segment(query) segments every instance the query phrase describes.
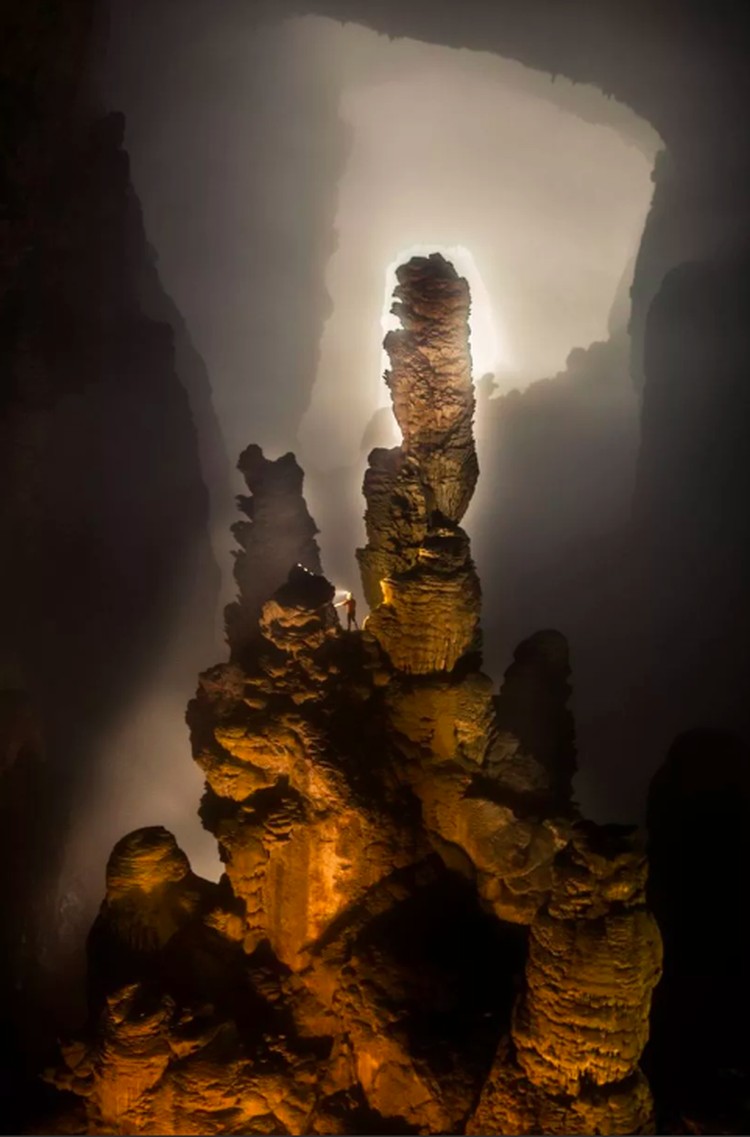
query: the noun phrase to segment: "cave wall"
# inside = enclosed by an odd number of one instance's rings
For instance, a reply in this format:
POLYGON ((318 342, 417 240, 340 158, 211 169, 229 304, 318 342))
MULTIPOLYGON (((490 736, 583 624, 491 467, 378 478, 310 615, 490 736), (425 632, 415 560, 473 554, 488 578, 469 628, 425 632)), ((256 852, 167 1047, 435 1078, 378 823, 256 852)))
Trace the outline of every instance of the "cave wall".
MULTIPOLYGON (((164 276, 211 375, 215 404, 232 466, 250 438, 279 455, 288 449, 308 404, 317 371, 321 330, 332 311, 325 285, 325 267, 336 246, 336 187, 351 145, 350 131, 337 114, 343 62, 326 54, 324 41, 282 25, 285 9, 273 3, 211 5, 199 0, 162 0, 158 5, 134 5, 127 0, 112 0, 107 54, 98 65, 97 86, 107 107, 128 108, 127 143, 133 154, 133 176, 142 200, 148 232, 161 237, 160 259, 164 276), (144 41, 149 41, 150 67, 134 69, 144 41)), ((224 532, 234 520, 234 501, 227 498, 218 522, 224 532)))
MULTIPOLYGON (((84 1, 63 5, 24 2, 4 5, 0 33, 2 255, 0 259, 0 357, 3 376, 0 460, 4 492, 1 503, 0 648, 3 687, 27 692, 46 756, 43 768, 28 760, 32 789, 19 796, 3 779, 4 807, 34 814, 15 818, 22 839, 13 862, 3 861, 3 893, 11 913, 22 903, 25 918, 9 928, 11 955, 26 933, 26 955, 36 961, 36 973, 25 976, 25 1042, 15 1047, 14 1060, 23 1063, 24 1045, 39 1046, 76 993, 60 976, 68 961, 65 936, 86 913, 76 912, 76 897, 59 893, 59 872, 69 832, 85 823, 81 810, 89 784, 107 760, 101 749, 111 723, 126 711, 144 675, 163 651, 163 640, 177 612, 192 612, 191 641, 199 659, 210 656, 218 580, 208 541, 208 512, 191 407, 176 367, 173 327, 152 315, 155 306, 170 311, 169 299, 162 297, 130 178, 121 115, 102 116, 89 90, 96 6, 84 1), (152 313, 146 314, 140 300, 145 279, 151 291, 152 313), (23 866, 34 864, 33 881, 23 866)), ((11 989, 19 980, 12 968, 2 976, 11 989)))

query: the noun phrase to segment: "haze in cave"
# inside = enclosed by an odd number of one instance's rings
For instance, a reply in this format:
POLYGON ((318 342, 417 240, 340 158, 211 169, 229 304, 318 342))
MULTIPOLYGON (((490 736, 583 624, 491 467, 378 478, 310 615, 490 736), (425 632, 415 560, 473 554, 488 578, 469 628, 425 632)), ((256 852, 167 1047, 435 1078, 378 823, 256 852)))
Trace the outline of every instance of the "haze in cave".
POLYGON ((749 864, 748 575, 747 196, 744 41, 731 2, 712 14, 662 5, 504 0, 501 5, 318 0, 314 3, 86 0, 59 10, 10 0, 1 17, 0 357, 3 361, 0 700, 3 913, 2 1088, 15 1132, 745 1132, 750 1091, 746 1023, 749 995, 742 903, 749 864), (358 623, 351 631, 339 602, 353 592, 358 623))
MULTIPOLYGON (((307 495, 319 526, 327 568, 335 582, 361 596, 352 550, 361 540, 360 470, 370 447, 380 442, 377 423, 393 431, 382 393, 382 330, 370 317, 389 287, 388 268, 411 249, 466 247, 477 265, 476 296, 486 294, 500 354, 480 360, 481 372, 494 371, 497 395, 563 370, 570 350, 608 336, 608 319, 617 294, 626 288, 653 189, 650 174, 660 138, 647 123, 597 91, 484 52, 459 51, 410 39, 392 40, 363 27, 314 16, 266 25, 251 37, 238 10, 221 26, 198 6, 182 22, 178 40, 164 7, 160 17, 115 6, 105 91, 108 102, 127 110, 128 145, 150 239, 159 251, 159 271, 210 371, 212 400, 227 462, 252 438, 275 453, 294 447, 307 474, 307 495), (319 325, 301 333, 313 293, 289 291, 301 271, 324 273, 325 300, 319 325), (322 209, 303 222, 294 199, 300 179, 314 180, 322 209), (134 44, 146 33, 156 60, 149 99, 134 44), (206 40, 205 65, 196 78, 196 44, 206 40), (204 168, 195 170, 196 149, 212 156, 204 168), (289 336, 285 311, 295 314, 297 334, 289 336), (268 174, 260 185, 254 173, 259 160, 268 174), (264 377, 260 384, 246 381, 250 371, 264 377)), ((609 400, 608 429, 618 437, 608 500, 577 505, 587 524, 618 526, 630 495, 637 447, 637 400, 626 377, 609 400)), ((223 574, 220 608, 232 597, 231 554, 232 489, 244 489, 227 475, 221 484, 211 477, 213 548, 223 574)), ((508 628, 488 596, 487 617, 494 634, 487 665, 498 682, 525 627, 508 628)), ((478 497, 471 519, 482 571, 498 572, 494 525, 478 497)), ((591 802, 601 815, 628 820, 633 807, 615 800, 591 802)), ((524 613, 526 630, 540 621, 561 623, 558 613, 524 613)), ((513 485, 515 500, 535 496, 531 487, 513 485)), ((178 734, 178 703, 173 701, 169 720, 178 734)), ((615 366, 625 373, 626 342, 615 366)), ((477 413, 482 447, 484 402, 477 413)))

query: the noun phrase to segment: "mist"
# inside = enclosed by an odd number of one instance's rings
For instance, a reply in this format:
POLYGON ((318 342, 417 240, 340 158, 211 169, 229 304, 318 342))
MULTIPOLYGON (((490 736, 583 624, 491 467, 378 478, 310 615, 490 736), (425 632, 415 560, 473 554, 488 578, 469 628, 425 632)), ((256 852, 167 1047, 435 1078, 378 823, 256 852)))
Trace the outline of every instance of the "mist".
MULTIPOLYGON (((161 283, 184 324, 184 339, 206 373, 188 386, 210 504, 210 538, 222 581, 215 613, 215 643, 222 640, 222 607, 235 596, 232 569, 234 494, 245 490, 233 468, 240 451, 253 440, 272 458, 292 448, 306 471, 305 493, 318 527, 325 571, 339 588, 351 589, 363 604, 353 550, 363 542, 361 482, 369 449, 398 441, 385 384, 383 346, 396 264, 417 251, 444 251, 466 275, 472 292, 472 345, 475 381, 491 372, 478 403, 477 426, 483 479, 467 522, 485 591, 485 665, 498 682, 517 641, 541 624, 571 621, 568 608, 557 601, 553 575, 536 592, 521 583, 545 575, 563 545, 607 525, 616 530, 629 501, 637 448, 637 396, 627 373, 627 290, 653 192, 651 173, 660 142, 657 132, 627 108, 598 91, 490 54, 391 38, 357 25, 314 16, 255 24, 247 10, 188 5, 135 6, 113 3, 99 85, 103 102, 124 112, 132 175, 161 283), (608 472, 611 493, 587 492, 608 479, 587 465, 584 491, 561 508, 541 509, 532 473, 497 468, 497 399, 543 379, 562 385, 570 352, 609 341, 612 309, 624 289, 615 364, 605 372, 594 410, 583 396, 584 417, 607 421, 599 436, 618 440, 620 456, 608 472), (142 68, 141 43, 149 42, 149 67, 142 68)), ((169 822, 204 875, 219 873, 194 809, 196 776, 188 777, 184 709, 198 671, 208 662, 191 645, 189 631, 193 598, 162 639, 162 654, 100 748, 99 770, 88 791, 93 826, 76 837, 75 863, 101 863, 118 832, 154 821, 160 802, 169 802, 169 822)))
POLYGON ((90 736, 76 803, 87 819, 70 833, 58 884, 59 907, 85 922, 100 896, 107 853, 121 832, 158 821, 170 824, 198 871, 216 879, 221 867, 194 805, 201 778, 189 761, 184 712, 198 673, 224 654, 223 607, 234 598, 232 525, 242 484, 234 464, 247 443, 258 442, 270 458, 293 449, 306 472, 305 495, 317 524, 325 571, 338 589, 352 590, 364 611, 354 551, 363 541, 361 482, 369 450, 399 441, 385 385, 383 348, 396 265, 417 252, 442 251, 467 278, 472 294, 471 341, 477 397, 476 429, 482 474, 467 523, 484 591, 484 666, 498 685, 516 644, 539 627, 557 626, 571 639, 582 804, 601 820, 640 817, 658 748, 635 771, 608 758, 640 648, 629 639, 623 608, 623 543, 630 524, 639 450, 642 322, 630 323, 658 273, 634 283, 652 221, 656 172, 664 144, 654 125, 600 89, 489 52, 398 38, 315 14, 278 20, 242 5, 175 4, 137 5, 113 0, 102 28, 95 89, 103 108, 124 114, 125 145, 149 250, 134 283, 142 313, 171 327, 176 371, 188 400, 208 506, 207 532, 196 517, 192 539, 199 559, 208 540, 219 583, 212 593, 187 555, 170 583, 151 650, 120 692, 118 706, 90 736), (615 666, 604 666, 619 635, 615 666))

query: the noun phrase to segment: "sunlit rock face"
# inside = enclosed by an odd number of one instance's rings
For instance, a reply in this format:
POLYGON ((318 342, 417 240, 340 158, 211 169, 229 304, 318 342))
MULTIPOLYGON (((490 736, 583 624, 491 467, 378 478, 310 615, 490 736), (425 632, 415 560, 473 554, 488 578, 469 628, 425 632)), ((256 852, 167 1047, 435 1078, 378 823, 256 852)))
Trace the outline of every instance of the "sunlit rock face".
MULTIPOLYGON (((392 395, 394 413, 404 438, 401 446, 390 451, 374 450, 363 486, 367 505, 365 517, 368 545, 358 552, 367 602, 374 608, 383 597, 383 580, 398 590, 398 575, 434 559, 428 547, 438 538, 464 537, 457 527, 470 501, 479 474, 472 428, 475 401, 471 372, 468 317, 470 302, 468 284, 441 255, 416 257, 398 270, 393 313, 401 319, 403 329, 387 333, 384 344, 392 365, 385 377, 392 395)), ((479 588, 473 583, 478 612, 479 588)))
POLYGON ((241 459, 253 494, 250 524, 240 527, 239 598, 228 616, 232 657, 203 674, 188 713, 193 753, 207 780, 200 816, 218 841, 225 872, 218 885, 197 879, 169 832, 158 827, 135 831, 116 844, 107 871, 107 895, 89 942, 91 1019, 85 1036, 63 1048, 63 1062, 48 1078, 85 1102, 87 1132, 179 1133, 647 1133, 652 1123, 651 1094, 638 1062, 647 1038, 651 993, 660 973, 662 941, 645 904, 646 860, 629 832, 584 823, 569 795, 575 760, 567 643, 557 631, 539 632, 520 645, 498 697, 480 667, 480 589, 465 532, 458 526, 478 477, 472 434, 473 393, 468 345, 468 288, 441 257, 417 258, 399 270, 396 308, 405 326, 385 339, 392 363, 388 380, 405 441, 393 451, 374 450, 365 479, 367 545, 359 557, 371 610, 362 630, 344 632, 334 609, 334 588, 321 573, 299 470, 291 455, 271 464, 253 447, 241 459))
POLYGON ((391 391, 395 416, 403 434, 403 452, 417 458, 431 511, 450 521, 459 522, 465 513, 477 482, 478 468, 472 427, 475 401, 471 370, 468 318, 470 303, 468 284, 443 257, 436 253, 427 258, 416 257, 397 270, 396 298, 391 310, 401 321, 403 329, 387 333, 384 344, 392 365, 385 378, 391 391))
POLYGON ((531 923, 524 990, 515 1006, 512 1033, 515 1063, 510 1061, 510 1051, 501 1045, 467 1133, 567 1133, 628 1134, 653 1131, 651 1095, 638 1063, 646 1042, 651 994, 661 974, 662 948, 658 927, 645 905, 646 862, 625 831, 578 822, 571 829, 569 843, 555 860, 547 905, 531 923))

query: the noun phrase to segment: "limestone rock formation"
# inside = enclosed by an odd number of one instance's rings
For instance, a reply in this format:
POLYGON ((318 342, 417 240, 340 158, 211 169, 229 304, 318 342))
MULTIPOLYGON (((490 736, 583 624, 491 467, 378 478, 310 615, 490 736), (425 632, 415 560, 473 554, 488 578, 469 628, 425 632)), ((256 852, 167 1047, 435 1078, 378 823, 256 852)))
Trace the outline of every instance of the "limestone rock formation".
POLYGON ((422 484, 430 493, 430 510, 453 522, 460 521, 469 505, 479 473, 473 435, 474 396, 468 338, 469 289, 467 283, 443 257, 435 253, 428 258, 416 257, 397 271, 396 301, 390 310, 401 319, 402 330, 388 332, 384 343, 392 364, 385 378, 391 391, 395 416, 403 433, 403 454, 414 456, 422 473, 422 484))
POLYGON ((284 581, 291 566, 298 563, 313 572, 321 572, 320 555, 315 536, 318 530, 309 514, 302 492, 303 474, 292 453, 288 453, 274 461, 264 457, 261 447, 252 444, 241 453, 237 466, 244 478, 251 495, 238 497, 238 504, 247 519, 234 524, 231 529, 241 548, 235 557, 234 575, 239 589, 239 599, 226 610, 226 627, 233 658, 257 635, 257 624, 262 606, 284 581))
MULTIPOLYGON (((374 450, 365 480, 367 547, 358 551, 365 594, 372 609, 383 599, 382 581, 387 579, 396 589, 399 575, 415 568, 426 556, 426 537, 450 536, 468 507, 479 474, 472 425, 475 404, 468 338, 469 291, 467 283, 443 257, 435 253, 428 258, 416 257, 397 271, 398 283, 392 312, 401 318, 403 329, 389 332, 384 342, 392 363, 385 379, 392 393, 394 413, 403 435, 403 445, 390 451, 374 450), (448 534, 439 532, 446 525, 448 534)), ((478 584, 472 583, 478 607, 478 584)))
POLYGON ((159 828, 135 831, 117 843, 108 868, 106 898, 90 940, 91 1018, 86 1035, 66 1046, 52 1082, 85 1100, 88 1132, 177 1133, 647 1133, 652 1122, 651 1092, 639 1067, 661 955, 659 932, 645 905, 646 861, 631 833, 584 823, 569 799, 575 760, 567 645, 557 632, 540 633, 521 644, 498 699, 480 667, 480 589, 462 519, 476 482, 467 285, 440 256, 415 259, 399 270, 396 309, 405 327, 385 339, 393 366, 388 376, 403 446, 373 452, 365 479, 367 545, 359 557, 371 611, 361 631, 344 632, 333 608, 334 589, 320 571, 312 524, 301 496, 301 472, 290 454, 273 464, 251 447, 241 459, 253 497, 238 533, 240 598, 228 616, 232 658, 204 673, 187 713, 194 757, 207 777, 201 819, 216 836, 225 871, 218 885, 197 879, 170 834, 159 828))
POLYGON ((508 1049, 502 1044, 493 1070, 484 1087, 468 1132, 626 1134, 653 1131, 649 1087, 637 1064, 648 1037, 650 1000, 661 970, 661 941, 657 925, 645 906, 645 859, 622 832, 576 823, 568 846, 556 862, 547 908, 531 922, 524 991, 515 1008, 512 1032, 516 1063, 510 1062, 508 1049))
POLYGON ((137 830, 121 839, 112 851, 106 871, 106 896, 89 936, 88 945, 89 967, 89 990, 92 1006, 98 1008, 105 996, 148 972, 159 958, 162 950, 185 926, 195 923, 212 904, 217 887, 196 877, 192 872, 187 858, 168 831, 158 826, 137 830))

